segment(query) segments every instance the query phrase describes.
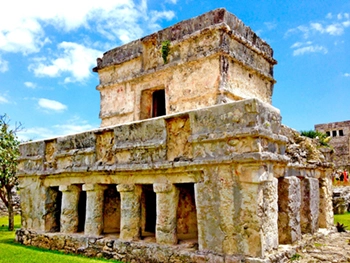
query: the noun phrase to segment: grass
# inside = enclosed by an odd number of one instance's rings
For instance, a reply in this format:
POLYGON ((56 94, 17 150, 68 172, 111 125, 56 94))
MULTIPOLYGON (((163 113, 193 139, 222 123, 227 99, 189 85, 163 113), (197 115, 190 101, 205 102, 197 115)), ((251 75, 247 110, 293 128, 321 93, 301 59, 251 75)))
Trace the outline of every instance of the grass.
POLYGON ((339 221, 340 224, 344 224, 344 226, 348 227, 345 229, 350 230, 350 213, 348 212, 349 213, 341 214, 334 215, 334 222, 335 226, 339 221))
MULTIPOLYGON (((120 261, 115 261, 103 259, 93 259, 76 255, 70 255, 55 251, 33 247, 24 246, 17 243, 15 243, 15 231, 8 231, 8 221, 7 217, 0 217, 0 263, 40 263, 44 262, 65 263, 98 263, 105 262, 116 263, 120 261)), ((20 228, 20 217, 15 215, 15 228, 20 228)))

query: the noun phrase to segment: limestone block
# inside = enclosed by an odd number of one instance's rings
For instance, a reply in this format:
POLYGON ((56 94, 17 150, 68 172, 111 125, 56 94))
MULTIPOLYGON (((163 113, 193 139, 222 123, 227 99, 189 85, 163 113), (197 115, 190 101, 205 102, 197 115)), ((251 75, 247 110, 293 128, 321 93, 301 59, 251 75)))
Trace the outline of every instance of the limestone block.
POLYGON ((300 180, 296 177, 292 177, 280 178, 278 182, 278 216, 279 236, 279 240, 280 244, 291 244, 296 241, 301 239, 300 216, 301 199, 300 180))
MULTIPOLYGON (((207 167, 204 171, 198 182, 195 185, 195 195, 197 212, 198 230, 198 240, 199 250, 208 250, 215 251, 219 253, 223 253, 223 249, 222 245, 225 239, 225 234, 224 230, 220 228, 222 218, 219 210, 220 208, 220 189, 216 183, 218 180, 220 167, 207 167)), ((230 216, 227 220, 230 220, 231 217, 229 210, 226 215, 230 216)))
POLYGON ((239 241, 240 239, 239 247, 242 253, 248 256, 255 257, 264 257, 269 252, 278 248, 278 225, 277 221, 278 216, 277 193, 277 179, 273 178, 271 181, 263 182, 259 184, 255 183, 241 183, 241 209, 239 213, 239 219, 237 228, 239 232, 239 241))
POLYGON ((167 119, 167 160, 172 161, 176 158, 192 158, 192 149, 191 145, 188 140, 191 133, 190 124, 189 120, 188 115, 183 116, 185 117, 179 118, 175 118, 167 119))
POLYGON ((73 185, 65 186, 63 185, 59 187, 59 189, 62 193, 61 213, 60 220, 60 231, 64 233, 74 233, 78 231, 79 217, 78 212, 79 196, 80 198, 81 187, 77 186, 78 185, 73 185))
POLYGON ((320 210, 319 215, 319 227, 322 228, 330 228, 334 225, 334 221, 333 217, 334 217, 332 206, 333 208, 332 199, 333 190, 332 187, 332 179, 330 175, 330 171, 329 170, 329 175, 328 177, 324 177, 319 179, 320 185, 320 202, 319 206, 320 210))
POLYGON ((153 183, 153 188, 157 195, 157 209, 156 232, 156 237, 157 243, 162 244, 177 244, 177 228, 176 230, 177 222, 177 211, 179 196, 179 191, 174 185, 167 183, 153 183))
POLYGON ((104 228, 103 223, 103 213, 104 191, 106 186, 94 184, 83 184, 83 191, 86 191, 86 213, 84 233, 86 235, 98 235, 102 234, 104 228))
POLYGON ((319 197, 320 193, 319 192, 319 184, 318 179, 312 178, 302 178, 301 181, 301 209, 300 213, 301 219, 301 229, 302 233, 310 233, 312 234, 318 231, 319 225, 319 202, 320 198, 319 197))
POLYGON ((125 240, 136 240, 140 238, 141 224, 141 195, 142 191, 141 186, 137 185, 129 184, 120 184, 116 186, 119 193, 120 191, 121 203, 121 212, 120 235, 120 239, 125 240))

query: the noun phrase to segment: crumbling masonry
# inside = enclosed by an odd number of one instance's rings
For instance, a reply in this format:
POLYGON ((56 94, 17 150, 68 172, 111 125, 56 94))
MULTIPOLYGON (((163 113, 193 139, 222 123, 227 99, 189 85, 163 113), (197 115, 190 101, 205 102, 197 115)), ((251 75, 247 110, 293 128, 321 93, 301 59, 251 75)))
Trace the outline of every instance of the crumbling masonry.
POLYGON ((18 172, 22 205, 22 229, 17 232, 17 240, 24 244, 89 255, 118 259, 124 262, 243 262, 279 262, 275 254, 280 244, 291 244, 301 239, 303 234, 317 232, 319 228, 330 228, 333 223, 330 170, 327 165, 320 166, 291 164, 285 153, 287 138, 280 133, 281 119, 279 110, 270 105, 274 82, 273 67, 276 63, 270 47, 233 15, 221 8, 180 23, 105 53, 93 70, 99 74, 100 83, 97 87, 101 95, 101 128, 74 135, 20 144, 21 158, 18 172), (169 53, 164 61, 162 57, 162 43, 169 53))

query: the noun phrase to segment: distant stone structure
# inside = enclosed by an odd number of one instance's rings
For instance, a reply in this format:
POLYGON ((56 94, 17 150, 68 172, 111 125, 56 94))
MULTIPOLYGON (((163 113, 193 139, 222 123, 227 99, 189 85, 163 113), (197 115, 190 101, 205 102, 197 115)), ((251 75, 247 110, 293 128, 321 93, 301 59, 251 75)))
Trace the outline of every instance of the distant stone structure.
POLYGON ((330 145, 334 147, 335 152, 333 161, 338 169, 347 169, 349 172, 350 166, 350 121, 343 121, 341 122, 337 122, 321 124, 315 124, 315 130, 323 132, 332 137, 330 143, 330 145))
POLYGON ((106 52, 93 70, 99 74, 100 82, 97 88, 101 94, 101 128, 74 135, 20 144, 21 158, 18 172, 22 205, 22 229, 17 232, 17 241, 25 244, 70 252, 116 259, 126 262, 280 262, 292 256, 279 250, 279 244, 290 244, 302 239, 302 234, 317 232, 319 228, 330 228, 333 224, 331 184, 331 170, 327 164, 314 164, 292 163, 285 153, 288 138, 281 134, 281 118, 279 110, 270 105, 274 82, 272 49, 238 19, 224 9, 218 9, 106 52))

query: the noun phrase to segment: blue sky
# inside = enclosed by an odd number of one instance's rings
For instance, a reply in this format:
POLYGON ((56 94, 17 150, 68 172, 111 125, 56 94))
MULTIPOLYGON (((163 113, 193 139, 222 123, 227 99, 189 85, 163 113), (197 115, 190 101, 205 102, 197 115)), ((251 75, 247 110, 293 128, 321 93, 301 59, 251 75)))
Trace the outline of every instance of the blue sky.
POLYGON ((21 140, 35 140, 84 131, 99 127, 99 93, 95 88, 98 84, 98 75, 91 70, 96 64, 96 58, 102 56, 103 52, 181 21, 201 14, 216 8, 223 7, 234 14, 268 43, 274 49, 274 57, 278 62, 273 73, 277 82, 274 88, 273 105, 280 109, 283 123, 297 130, 306 130, 313 129, 314 124, 350 120, 350 1, 325 0, 321 1, 276 1, 210 1, 176 0, 159 1, 105 0, 65 1, 13 0, 1 5, 0 14, 0 115, 6 113, 11 119, 11 125, 21 121, 25 129, 18 134, 21 140))

